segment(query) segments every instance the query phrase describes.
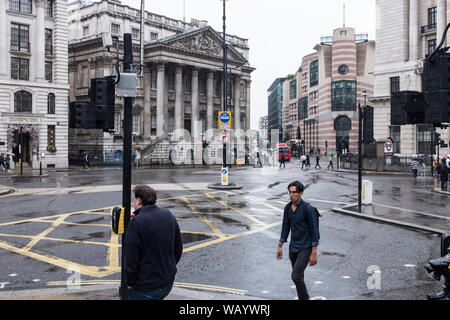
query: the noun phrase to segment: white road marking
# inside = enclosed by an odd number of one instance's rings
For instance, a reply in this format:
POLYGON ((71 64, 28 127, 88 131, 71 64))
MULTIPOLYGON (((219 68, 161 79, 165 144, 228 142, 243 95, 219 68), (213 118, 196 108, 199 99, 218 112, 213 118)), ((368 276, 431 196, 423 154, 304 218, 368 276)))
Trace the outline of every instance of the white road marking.
POLYGON ((324 282, 320 281, 316 281, 313 283, 318 284, 322 284, 324 282))
POLYGON ((34 279, 31 281, 35 282, 39 282, 42 280, 40 279, 34 279))
POLYGON ((322 296, 319 296, 315 297, 309 299, 311 300, 327 300, 327 298, 322 296))
POLYGON ((349 279, 352 277, 348 276, 342 276, 343 279, 349 279))
POLYGON ((405 264, 404 267, 411 268, 413 268, 417 266, 413 264, 412 264, 405 264))
POLYGON ((260 291, 264 294, 267 294, 271 292, 267 290, 266 290, 264 290, 260 291))
POLYGON ((13 273, 8 275, 11 277, 15 277, 19 275, 17 274, 13 273))

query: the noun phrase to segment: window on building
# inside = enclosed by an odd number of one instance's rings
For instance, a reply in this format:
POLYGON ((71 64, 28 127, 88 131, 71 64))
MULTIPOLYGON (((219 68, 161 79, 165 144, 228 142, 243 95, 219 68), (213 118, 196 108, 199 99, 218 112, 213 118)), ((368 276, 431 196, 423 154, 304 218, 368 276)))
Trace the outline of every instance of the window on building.
POLYGON ((52 0, 47 0, 45 8, 45 17, 48 18, 53 18, 53 13, 54 1, 52 0))
POLYGON ((312 87, 318 85, 318 80, 319 82, 318 75, 319 77, 318 70, 318 60, 314 60, 310 65, 310 87, 312 87))
POLYGON ((215 97, 219 97, 220 96, 221 88, 221 80, 220 78, 215 76, 214 81, 214 95, 215 97))
POLYGON ((29 80, 29 59, 11 57, 11 79, 18 80, 29 80))
POLYGON ((31 0, 10 0, 9 3, 9 9, 13 11, 16 11, 24 13, 32 13, 32 5, 31 0))
POLYGON ((184 75, 184 89, 185 93, 191 93, 191 78, 189 74, 185 74, 187 75, 184 75))
POLYGON ((150 40, 153 41, 158 39, 158 33, 151 32, 150 35, 150 40))
POLYGON ((401 137, 401 126, 390 126, 390 136, 393 142, 393 152, 396 153, 400 153, 401 137))
POLYGON ((89 26, 84 26, 83 29, 83 37, 85 37, 89 36, 89 26))
POLYGON ((15 112, 32 112, 32 95, 29 93, 25 91, 19 91, 15 93, 14 98, 14 108, 15 112))
POLYGON ((47 138, 48 142, 47 145, 47 149, 48 151, 52 150, 54 151, 56 150, 55 137, 55 125, 48 125, 47 130, 47 138))
POLYGON ((151 134, 156 134, 157 124, 156 119, 156 115, 151 115, 151 134))
POLYGON ((175 124, 175 119, 173 114, 169 114, 168 123, 168 131, 169 133, 173 133, 175 124))
POLYGON ((111 33, 115 35, 120 35, 120 25, 118 24, 112 23, 111 26, 111 33))
POLYGON ((347 34, 346 30, 341 30, 340 33, 341 36, 346 36, 347 34))
POLYGON ((298 104, 298 118, 299 120, 303 120, 308 118, 308 98, 306 97, 299 99, 298 104))
POLYGON ((120 118, 121 120, 121 116, 120 112, 115 112, 114 115, 114 131, 117 133, 119 133, 121 129, 121 123, 120 118))
POLYGON ((15 51, 30 52, 29 33, 29 27, 28 25, 24 25, 13 23, 11 25, 11 51, 15 51))
POLYGON ((53 70, 53 65, 52 61, 45 61, 45 79, 50 82, 52 82, 53 70))
POLYGON ((132 28, 132 38, 135 39, 139 39, 140 37, 140 30, 135 28, 132 28))
POLYGON ((151 70, 151 75, 150 73, 151 81, 151 89, 157 89, 157 71, 155 70, 151 70))
POLYGON ((139 134, 140 132, 140 115, 138 114, 133 114, 132 125, 132 133, 135 134, 139 134))
POLYGON ((289 96, 291 100, 297 98, 297 80, 295 79, 293 80, 291 80, 289 84, 289 96))
POLYGON ((428 54, 429 54, 433 53, 436 48, 436 39, 430 39, 432 40, 428 40, 428 54))
POLYGON ((240 87, 240 100, 244 100, 245 98, 245 89, 244 84, 241 84, 240 87))
POLYGON ((202 95, 206 95, 206 78, 202 77, 200 78, 199 79, 199 94, 202 95))
POLYGON ((400 77, 398 76, 394 77, 391 77, 390 80, 390 90, 391 94, 400 91, 400 77))
POLYGON ((433 8, 428 8, 428 27, 431 28, 436 28, 436 24, 437 18, 436 19, 437 11, 437 7, 431 7, 433 8))
POLYGON ((430 154, 431 148, 431 142, 433 127, 432 125, 417 125, 417 153, 420 154, 430 154))
POLYGON ((50 114, 55 114, 55 95, 53 93, 49 93, 51 94, 48 94, 47 105, 47 113, 50 114))
POLYGON ((356 81, 338 81, 332 83, 332 103, 331 107, 332 111, 356 111, 356 81))
POLYGON ((52 55, 53 55, 53 30, 51 29, 45 29, 45 54, 49 56, 52 55))
POLYGON ((170 75, 169 73, 168 80, 168 91, 173 91, 171 92, 175 91, 175 74, 171 73, 170 75))

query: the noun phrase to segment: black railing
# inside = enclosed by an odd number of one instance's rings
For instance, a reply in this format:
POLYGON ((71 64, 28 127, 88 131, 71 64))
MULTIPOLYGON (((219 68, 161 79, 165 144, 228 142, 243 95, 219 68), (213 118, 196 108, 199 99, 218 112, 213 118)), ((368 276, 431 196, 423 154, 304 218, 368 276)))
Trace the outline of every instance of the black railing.
POLYGON ((424 26, 421 27, 421 33, 425 33, 432 32, 436 31, 437 26, 435 22, 434 24, 431 24, 424 26))
POLYGON ((11 51, 28 52, 29 54, 30 50, 30 43, 21 41, 11 40, 11 51))

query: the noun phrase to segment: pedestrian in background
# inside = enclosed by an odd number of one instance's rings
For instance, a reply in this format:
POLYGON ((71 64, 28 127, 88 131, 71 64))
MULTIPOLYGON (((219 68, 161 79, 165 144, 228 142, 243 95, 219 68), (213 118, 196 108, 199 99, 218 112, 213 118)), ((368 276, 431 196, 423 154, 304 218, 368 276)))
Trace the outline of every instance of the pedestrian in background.
POLYGON ((448 181, 449 169, 446 165, 444 161, 441 162, 439 169, 440 169, 439 172, 441 183, 441 190, 443 191, 447 191, 448 185, 448 181))
POLYGON ((328 171, 330 167, 330 165, 332 170, 334 169, 333 166, 333 157, 334 156, 330 155, 329 160, 329 164, 327 168, 328 171))
POLYGON ((283 154, 281 154, 280 161, 280 167, 279 165, 280 169, 282 164, 285 169, 285 155, 283 154))
POLYGON ((291 278, 295 284, 299 300, 309 300, 309 295, 304 280, 304 271, 308 265, 313 266, 317 264, 317 247, 319 244, 319 234, 318 223, 315 212, 311 205, 302 200, 302 196, 305 188, 298 180, 289 184, 288 189, 290 198, 290 202, 285 206, 284 210, 281 235, 276 255, 277 260, 282 260, 282 246, 286 241, 291 231, 291 239, 289 247, 289 256, 292 267, 292 271, 291 278))
POLYGON ((306 157, 306 163, 307 167, 311 167, 310 158, 310 157, 308 154, 306 157))
POLYGON ((0 153, 0 165, 3 166, 4 170, 8 170, 7 169, 5 162, 6 161, 5 157, 3 153, 0 153))
POLYGON ((183 248, 181 235, 179 226, 175 218, 169 210, 160 208, 156 204, 157 196, 155 190, 149 186, 141 185, 133 188, 134 196, 133 200, 135 217, 131 220, 127 229, 124 250, 125 254, 124 265, 129 300, 162 300, 171 292, 177 271, 176 265, 180 260, 183 248))
POLYGON ((320 156, 318 155, 317 154, 316 161, 315 169, 317 169, 318 166, 320 170, 321 169, 320 162, 320 156))
POLYGON ((412 174, 413 172, 413 177, 416 179, 418 171, 419 163, 418 159, 416 158, 411 162, 412 174))
POLYGON ((307 167, 307 163, 306 160, 307 162, 307 157, 304 155, 303 154, 301 158, 302 160, 302 169, 301 167, 302 171, 306 165, 307 167))

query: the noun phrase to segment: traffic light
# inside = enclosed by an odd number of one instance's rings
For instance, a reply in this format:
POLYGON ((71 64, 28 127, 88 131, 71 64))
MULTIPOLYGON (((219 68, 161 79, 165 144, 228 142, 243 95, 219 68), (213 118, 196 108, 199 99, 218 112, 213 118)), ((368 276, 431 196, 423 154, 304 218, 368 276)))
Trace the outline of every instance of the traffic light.
POLYGON ((446 53, 438 50, 431 59, 425 59, 423 73, 423 90, 425 94, 425 99, 429 104, 429 109, 426 113, 425 118, 425 123, 441 123, 450 121, 450 61, 450 53, 446 53))
POLYGON ((364 109, 363 116, 363 143, 368 144, 372 143, 374 139, 373 137, 374 131, 374 123, 373 119, 374 115, 374 108, 369 106, 366 106, 362 109, 364 109))
POLYGON ((423 93, 416 91, 399 91, 391 94, 391 125, 395 125, 418 124, 425 123, 425 115, 427 112, 428 105, 425 100, 425 96, 423 93))
POLYGON ((115 79, 111 76, 107 76, 109 77, 91 79, 91 86, 89 89, 89 94, 92 103, 95 107, 95 119, 96 123, 95 127, 98 129, 103 129, 104 132, 114 130, 114 113, 115 91, 115 79))
POLYGON ((436 144, 439 143, 441 134, 437 132, 434 132, 434 141, 436 144))
POLYGON ((69 123, 69 127, 74 128, 95 129, 96 122, 95 121, 95 107, 92 103, 88 102, 70 102, 69 123))

